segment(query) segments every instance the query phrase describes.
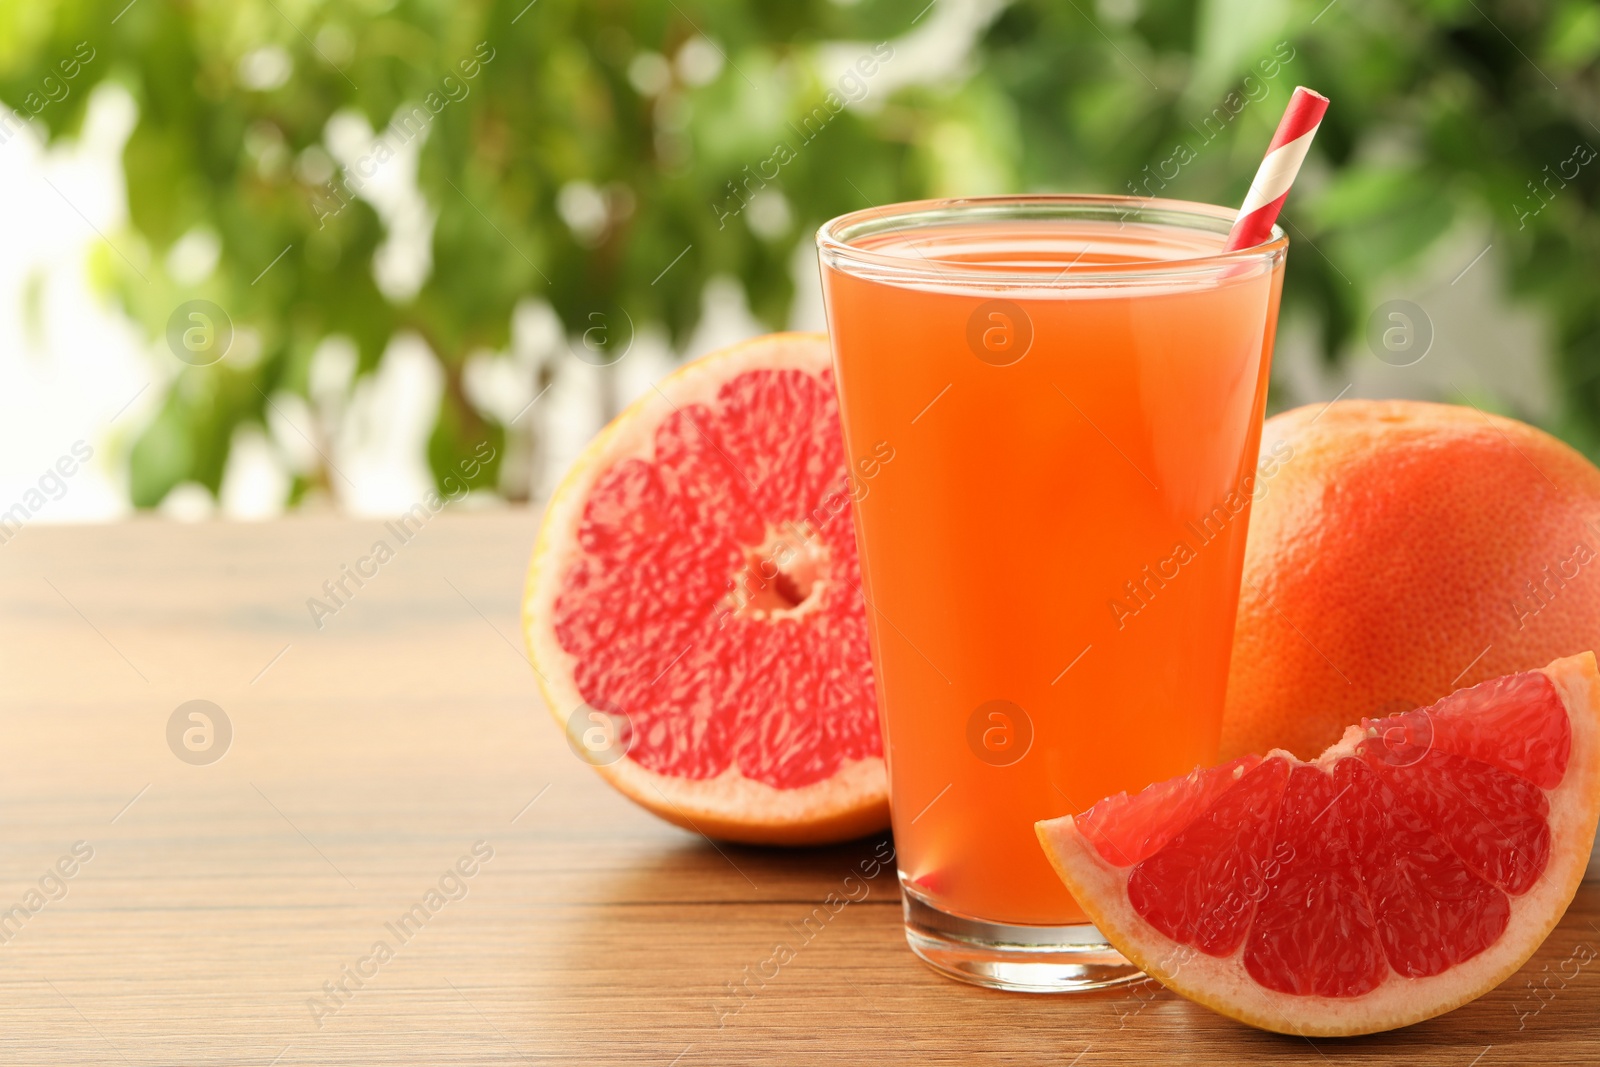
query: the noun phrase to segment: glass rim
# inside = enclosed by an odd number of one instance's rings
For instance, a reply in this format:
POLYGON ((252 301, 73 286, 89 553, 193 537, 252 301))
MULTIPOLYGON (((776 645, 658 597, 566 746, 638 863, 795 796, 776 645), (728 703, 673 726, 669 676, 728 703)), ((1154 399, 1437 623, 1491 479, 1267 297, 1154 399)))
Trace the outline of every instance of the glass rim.
POLYGON ((1269 265, 1284 254, 1289 241, 1281 226, 1274 224, 1269 239, 1249 248, 1171 259, 1020 269, 1014 266, 930 259, 901 252, 883 252, 860 247, 852 242, 877 234, 957 222, 1016 219, 1114 219, 1196 233, 1227 234, 1237 216, 1236 209, 1183 200, 1108 194, 1022 194, 931 199, 902 202, 859 210, 836 217, 817 229, 816 243, 823 265, 852 274, 867 273, 880 280, 948 286, 952 283, 1053 288, 1079 284, 1149 283, 1211 275, 1229 267, 1269 265))

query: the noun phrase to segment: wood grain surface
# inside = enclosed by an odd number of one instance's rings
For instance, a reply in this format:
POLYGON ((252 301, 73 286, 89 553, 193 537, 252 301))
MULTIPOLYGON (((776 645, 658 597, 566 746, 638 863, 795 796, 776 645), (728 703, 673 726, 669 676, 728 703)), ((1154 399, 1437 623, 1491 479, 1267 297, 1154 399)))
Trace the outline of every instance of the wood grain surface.
POLYGON ((573 756, 541 705, 518 632, 517 605, 537 514, 506 511, 434 517, 318 628, 305 602, 388 534, 381 522, 309 517, 257 525, 129 523, 105 527, 29 527, 0 549, 0 724, 0 1063, 11 1064, 895 1064, 1403 1063, 1456 1067, 1600 1063, 1600 885, 1587 883, 1557 932, 1522 973, 1485 998, 1448 1016, 1388 1036, 1313 1043, 1252 1031, 1151 987, 1072 997, 1033 997, 980 990, 938 978, 905 948, 892 868, 865 880, 883 840, 791 853, 713 845, 630 806, 573 756), (168 745, 168 721, 180 703, 214 701, 233 728, 226 756, 205 766, 182 762, 168 745), (831 892, 855 899, 835 912, 818 908, 831 892), (794 955, 779 968, 769 963, 781 943, 794 955))

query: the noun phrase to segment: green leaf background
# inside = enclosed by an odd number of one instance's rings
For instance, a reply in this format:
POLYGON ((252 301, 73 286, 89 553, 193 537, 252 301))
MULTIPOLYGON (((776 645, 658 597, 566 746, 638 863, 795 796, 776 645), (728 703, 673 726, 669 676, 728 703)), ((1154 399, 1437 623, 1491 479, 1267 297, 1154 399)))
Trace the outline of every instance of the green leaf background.
MULTIPOLYGON (((219 488, 235 428, 269 419, 269 396, 308 393, 312 355, 331 335, 349 338, 367 375, 397 334, 420 335, 439 362, 445 383, 427 457, 440 480, 487 439, 500 451, 507 429, 470 402, 461 371, 471 352, 505 350, 519 301, 545 299, 575 336, 597 311, 658 327, 680 346, 697 326, 707 277, 736 276, 761 321, 781 328, 796 298, 793 261, 821 221, 870 204, 929 196, 1015 191, 1127 191, 1186 143, 1196 157, 1153 192, 1186 199, 1238 203, 1294 83, 1314 85, 1334 100, 1288 214, 1297 248, 1286 284, 1285 320, 1310 324, 1328 369, 1358 356, 1367 314, 1453 231, 1475 221, 1489 229, 1506 299, 1534 308, 1548 324, 1549 351, 1504 352, 1508 364, 1550 366, 1559 398, 1542 422, 1592 455, 1600 454, 1600 303, 1595 296, 1597 164, 1586 165, 1536 214, 1524 217, 1535 184, 1579 145, 1600 144, 1596 59, 1600 52, 1600 7, 1581 2, 1179 0, 937 0, 927 8, 878 0, 753 3, 746 0, 191 0, 68 0, 0 5, 0 99, 19 109, 84 41, 94 51, 65 98, 37 115, 52 138, 74 135, 94 85, 116 81, 135 99, 139 116, 123 155, 130 229, 107 236, 120 252, 96 257, 96 277, 154 339, 184 300, 211 299, 260 341, 253 358, 181 370, 130 448, 132 502, 150 508, 182 481, 219 488), (387 228, 367 201, 330 194, 323 151, 330 118, 351 111, 382 130, 400 109, 444 92, 449 78, 469 90, 430 119, 418 181, 434 216, 431 271, 415 296, 391 299, 376 284, 372 263, 387 228), (758 233, 746 211, 724 220, 731 189, 782 142, 799 146, 774 182, 792 213, 782 232, 758 233), (844 110, 803 146, 794 132, 837 85, 843 63, 883 41, 897 48, 859 107, 844 110), (954 24, 953 11, 979 28, 971 51, 935 76, 904 84, 896 69, 921 35, 954 24), (164 267, 173 244, 199 226, 218 238, 219 265, 200 286, 181 285, 164 267), (268 92, 240 86, 240 60, 266 44, 288 53, 293 75, 268 92), (560 196, 577 182, 608 208, 603 230, 580 236, 562 220, 560 196), (711 80, 686 77, 680 62, 660 92, 634 83, 709 41, 711 80), (1235 118, 1206 125, 1230 97, 1247 100, 1235 118)), ((299 475, 290 500, 334 486, 337 475, 320 465, 299 475)), ((491 463, 475 486, 525 494, 491 463)), ((535 369, 541 388, 556 368, 535 369)))

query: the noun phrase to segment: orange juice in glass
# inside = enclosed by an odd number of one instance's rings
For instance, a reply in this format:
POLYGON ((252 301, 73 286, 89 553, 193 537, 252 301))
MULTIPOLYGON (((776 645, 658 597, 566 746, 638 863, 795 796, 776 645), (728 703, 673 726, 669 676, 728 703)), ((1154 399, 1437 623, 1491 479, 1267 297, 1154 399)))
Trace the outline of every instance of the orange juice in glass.
POLYGON ((1048 865, 1033 824, 1215 761, 1251 498, 1261 490, 1257 455, 1286 246, 1281 230, 1257 248, 1222 253, 1234 210, 1184 202, 1111 197, 1029 196, 907 203, 845 215, 821 228, 818 240, 847 450, 852 458, 893 454, 855 506, 909 943, 920 956, 949 975, 1000 988, 1047 991, 1093 988, 1136 978, 1139 972, 1102 940, 1048 865))

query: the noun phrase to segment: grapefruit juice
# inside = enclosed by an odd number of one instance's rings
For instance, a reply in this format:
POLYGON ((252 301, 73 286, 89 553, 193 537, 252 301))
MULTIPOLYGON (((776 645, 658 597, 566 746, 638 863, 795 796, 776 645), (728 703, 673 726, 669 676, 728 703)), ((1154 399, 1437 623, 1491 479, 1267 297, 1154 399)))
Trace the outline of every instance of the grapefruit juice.
POLYGON ((819 234, 827 311, 853 486, 855 517, 889 773, 897 859, 908 899, 950 918, 1006 927, 1064 927, 1085 918, 1046 860, 1033 824, 1215 761, 1251 499, 1270 488, 1257 456, 1286 241, 1222 255, 1232 211, 1199 205, 1115 198, 1033 197, 903 205, 842 217, 819 234))

